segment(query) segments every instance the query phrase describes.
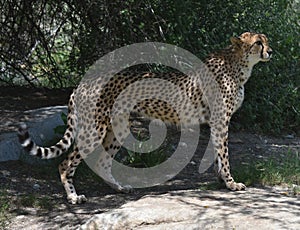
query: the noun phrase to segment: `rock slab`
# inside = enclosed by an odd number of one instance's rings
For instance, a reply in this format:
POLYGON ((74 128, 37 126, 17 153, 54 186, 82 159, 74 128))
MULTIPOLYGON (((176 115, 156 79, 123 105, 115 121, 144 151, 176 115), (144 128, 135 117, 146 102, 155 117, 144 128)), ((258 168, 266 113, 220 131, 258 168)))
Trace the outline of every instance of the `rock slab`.
POLYGON ((300 200, 296 197, 288 197, 268 189, 251 188, 246 191, 239 192, 219 191, 195 191, 175 192, 162 195, 152 196, 146 196, 136 201, 132 201, 124 205, 117 209, 104 213, 95 215, 79 228, 82 230, 105 229, 115 230, 120 229, 125 230, 129 229, 142 230, 161 230, 166 229, 179 230, 183 229, 187 230, 202 229, 261 229, 259 230, 268 229, 300 229, 300 200))

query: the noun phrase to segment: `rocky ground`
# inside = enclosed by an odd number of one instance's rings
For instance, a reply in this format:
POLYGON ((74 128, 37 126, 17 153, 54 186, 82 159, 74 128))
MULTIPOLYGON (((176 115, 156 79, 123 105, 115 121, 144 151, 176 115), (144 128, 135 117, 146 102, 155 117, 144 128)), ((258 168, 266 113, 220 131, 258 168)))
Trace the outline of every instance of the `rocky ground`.
MULTIPOLYGON (((79 193, 83 193, 88 197, 88 201, 81 205, 71 205, 66 202, 65 195, 56 169, 60 159, 37 165, 33 165, 19 161, 0 162, 0 228, 13 229, 77 229, 92 217, 94 218, 81 228, 88 229, 106 227, 101 229, 265 229, 300 229, 300 208, 299 195, 290 188, 284 186, 266 187, 259 185, 253 185, 245 191, 239 192, 229 192, 221 186, 215 183, 216 179, 212 169, 202 174, 198 174, 198 168, 208 141, 208 131, 204 130, 201 135, 197 153, 187 167, 173 179, 161 185, 149 188, 137 189, 132 194, 120 194, 113 190, 89 170, 88 166, 81 166, 75 178, 75 184, 79 193)), ((241 170, 248 165, 260 160, 283 155, 290 151, 300 152, 300 138, 291 135, 280 137, 268 137, 241 131, 235 131, 230 134, 230 147, 232 168, 241 170)), ((2 124, 10 119, 8 125, 17 120, 18 116, 22 111, 52 105, 61 105, 66 103, 70 90, 62 91, 45 91, 19 88, 0 88, 0 120, 2 124)), ((6 126, 2 126, 1 132, 14 131, 9 128, 5 131, 6 126)))

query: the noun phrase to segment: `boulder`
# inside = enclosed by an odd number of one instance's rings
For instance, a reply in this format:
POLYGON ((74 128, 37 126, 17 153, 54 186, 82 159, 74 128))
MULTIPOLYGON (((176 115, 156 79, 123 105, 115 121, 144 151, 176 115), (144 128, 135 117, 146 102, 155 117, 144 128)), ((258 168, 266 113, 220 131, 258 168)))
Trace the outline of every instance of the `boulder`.
MULTIPOLYGON (((54 129, 56 127, 64 124, 61 118, 61 113, 67 113, 67 106, 55 106, 53 107, 48 107, 22 112, 19 116, 19 121, 25 122, 29 128, 29 132, 32 138, 37 144, 42 145, 46 145, 50 142, 62 135, 55 134, 54 129)), ((24 151, 18 141, 17 132, 18 127, 19 123, 16 119, 8 124, 1 124, 5 126, 0 126, 0 161, 18 160, 24 151)), ((26 158, 25 161, 33 161, 33 157, 25 157, 27 154, 23 156, 26 158)))

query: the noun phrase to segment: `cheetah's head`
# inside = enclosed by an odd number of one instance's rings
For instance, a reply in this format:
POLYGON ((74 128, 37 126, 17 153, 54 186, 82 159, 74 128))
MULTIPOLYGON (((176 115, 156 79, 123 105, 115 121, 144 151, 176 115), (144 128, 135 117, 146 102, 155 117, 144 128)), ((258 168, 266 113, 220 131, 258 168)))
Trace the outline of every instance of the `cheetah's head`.
POLYGON ((267 37, 263 34, 259 34, 255 33, 246 32, 237 37, 232 37, 231 40, 232 45, 236 48, 237 51, 240 52, 243 58, 246 58, 247 61, 253 65, 261 61, 265 62, 270 60, 270 59, 272 55, 272 50, 269 46, 267 37))

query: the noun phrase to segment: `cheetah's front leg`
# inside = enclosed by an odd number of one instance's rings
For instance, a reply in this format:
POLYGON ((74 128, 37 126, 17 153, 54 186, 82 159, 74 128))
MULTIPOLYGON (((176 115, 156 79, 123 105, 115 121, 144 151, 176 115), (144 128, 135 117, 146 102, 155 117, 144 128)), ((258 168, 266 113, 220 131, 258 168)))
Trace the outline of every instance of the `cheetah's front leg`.
POLYGON ((246 186, 242 183, 236 183, 231 175, 230 170, 229 158, 228 147, 228 126, 223 125, 219 124, 221 125, 212 126, 211 129, 211 136, 213 141, 214 147, 214 149, 216 153, 215 165, 215 169, 219 177, 224 181, 227 188, 234 191, 237 190, 242 190, 246 188, 246 186))
POLYGON ((106 134, 103 142, 103 146, 105 151, 100 154, 95 168, 94 168, 100 176, 104 179, 106 183, 112 187, 115 190, 119 192, 128 193, 133 191, 133 188, 129 185, 121 185, 113 176, 111 171, 112 167, 112 161, 115 155, 121 147, 121 145, 116 138, 111 128, 109 128, 106 134))

